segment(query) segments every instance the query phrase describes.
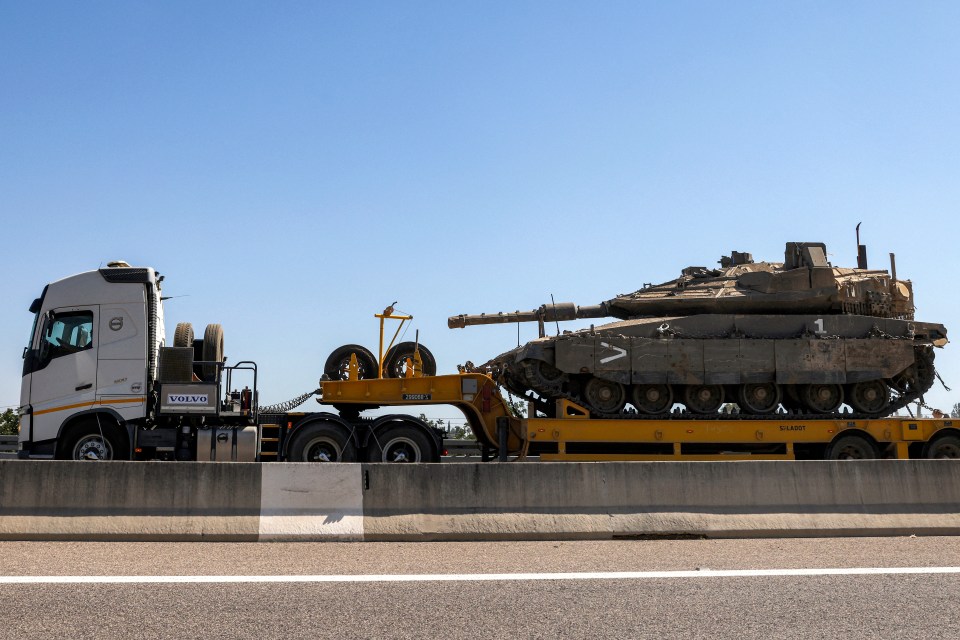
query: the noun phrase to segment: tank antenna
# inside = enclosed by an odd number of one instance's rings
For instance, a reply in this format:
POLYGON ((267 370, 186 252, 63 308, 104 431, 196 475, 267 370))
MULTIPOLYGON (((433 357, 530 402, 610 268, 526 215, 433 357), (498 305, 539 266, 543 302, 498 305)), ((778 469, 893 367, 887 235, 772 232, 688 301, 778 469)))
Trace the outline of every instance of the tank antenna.
POLYGON ((557 335, 560 335, 559 321, 557 315, 554 296, 551 292, 551 303, 553 310, 556 325, 557 329, 557 335))

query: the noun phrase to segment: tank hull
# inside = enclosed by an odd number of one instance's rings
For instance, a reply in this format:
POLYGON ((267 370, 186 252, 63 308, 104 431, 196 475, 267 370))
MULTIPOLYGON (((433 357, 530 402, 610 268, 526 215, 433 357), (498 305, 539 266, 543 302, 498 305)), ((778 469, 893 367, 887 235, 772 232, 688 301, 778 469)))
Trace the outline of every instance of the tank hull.
POLYGON ((618 396, 642 413, 668 413, 677 403, 696 413, 713 408, 716 398, 702 400, 688 394, 722 394, 722 403, 746 404, 749 413, 774 413, 770 398, 790 409, 819 413, 836 413, 835 397, 804 402, 804 394, 838 394, 842 401, 854 401, 854 412, 885 416, 921 395, 932 383, 932 346, 946 342, 943 325, 857 315, 754 315, 704 314, 692 316, 651 318, 610 323, 595 328, 532 341, 487 363, 504 374, 509 387, 516 392, 532 389, 542 398, 570 397, 601 415, 623 411, 618 396), (858 402, 856 395, 884 393, 891 390, 888 402, 858 402), (668 406, 642 399, 653 393, 670 393, 675 401, 668 406), (760 403, 742 395, 746 393, 766 394, 760 403))

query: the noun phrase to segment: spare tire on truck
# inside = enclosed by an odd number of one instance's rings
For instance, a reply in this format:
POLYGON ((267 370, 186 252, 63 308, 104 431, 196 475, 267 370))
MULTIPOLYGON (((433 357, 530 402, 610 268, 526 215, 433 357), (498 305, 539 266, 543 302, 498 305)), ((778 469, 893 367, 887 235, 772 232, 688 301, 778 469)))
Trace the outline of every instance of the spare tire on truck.
POLYGON ((374 379, 378 377, 376 357, 367 349, 359 345, 349 344, 340 347, 333 351, 327 359, 324 366, 324 373, 330 380, 347 380, 349 376, 350 356, 355 353, 358 365, 358 379, 374 379))
POLYGON ((408 358, 413 362, 415 350, 419 350, 422 366, 422 371, 415 371, 415 375, 432 376, 436 374, 437 367, 435 357, 423 344, 418 345, 413 342, 401 342, 390 349, 384 357, 383 370, 384 377, 391 378, 399 378, 406 377, 406 362, 408 358))
MULTIPOLYGON (((221 324, 208 324, 205 329, 202 348, 203 352, 203 361, 222 363, 224 356, 224 334, 221 324)), ((202 378, 206 381, 214 381, 217 377, 218 367, 214 364, 206 364, 202 366, 202 378)))

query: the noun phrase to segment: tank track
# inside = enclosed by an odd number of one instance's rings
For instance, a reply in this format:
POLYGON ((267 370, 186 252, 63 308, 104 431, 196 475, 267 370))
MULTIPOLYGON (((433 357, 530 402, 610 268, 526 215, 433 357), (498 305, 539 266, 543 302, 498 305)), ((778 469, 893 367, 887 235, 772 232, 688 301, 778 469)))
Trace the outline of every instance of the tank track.
MULTIPOLYGON (((934 355, 931 347, 916 347, 916 360, 917 376, 909 381, 905 390, 901 391, 891 387, 892 398, 890 403, 881 415, 850 412, 816 413, 797 410, 782 412, 778 411, 769 414, 723 413, 718 412, 705 414, 694 413, 687 410, 677 410, 663 414, 645 414, 630 410, 624 410, 618 413, 608 413, 598 412, 583 399, 578 396, 565 392, 559 384, 544 385, 539 387, 530 384, 531 380, 526 378, 527 389, 537 394, 539 398, 533 398, 525 393, 518 393, 520 386, 515 376, 500 375, 501 380, 510 380, 505 385, 513 392, 533 402, 546 412, 551 410, 551 402, 560 399, 571 401, 590 410, 592 417, 606 419, 655 420, 739 420, 748 421, 781 420, 794 418, 807 420, 826 419, 844 419, 854 420, 883 418, 891 415, 901 409, 918 400, 922 401, 924 393, 931 388, 936 377, 935 370, 933 365, 934 355)), ((525 371, 530 364, 522 363, 525 371)))

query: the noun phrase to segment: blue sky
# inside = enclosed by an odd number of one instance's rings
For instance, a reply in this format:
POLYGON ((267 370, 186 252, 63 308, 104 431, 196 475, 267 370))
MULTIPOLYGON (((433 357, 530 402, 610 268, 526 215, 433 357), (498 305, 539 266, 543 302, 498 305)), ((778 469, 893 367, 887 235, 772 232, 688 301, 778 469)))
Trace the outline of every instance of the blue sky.
MULTIPOLYGON (((31 324, 27 307, 46 282, 117 259, 155 266, 166 278, 168 328, 180 321, 223 323, 229 359, 258 361, 264 402, 283 400, 315 387, 327 354, 352 341, 376 349, 375 313, 396 299, 447 373, 463 360, 483 361, 516 344, 516 326, 447 330, 448 314, 533 308, 550 299, 590 304, 672 277, 688 264, 711 264, 734 249, 777 260, 786 241, 825 241, 835 265, 855 264, 854 226, 860 221, 873 266, 886 266, 889 251, 897 254, 898 275, 914 280, 919 318, 957 328, 956 242, 960 201, 960 4, 948 2, 601 2, 274 2, 57 3, 7 2, 0 5, 0 206, 7 243, 0 259, 0 406, 17 405, 22 350, 31 324)), ((940 373, 959 390, 951 395, 937 386, 927 399, 943 408, 960 401, 960 357, 950 345, 937 356, 940 373)), ((453 410, 435 409, 434 416, 456 417, 453 410)))

